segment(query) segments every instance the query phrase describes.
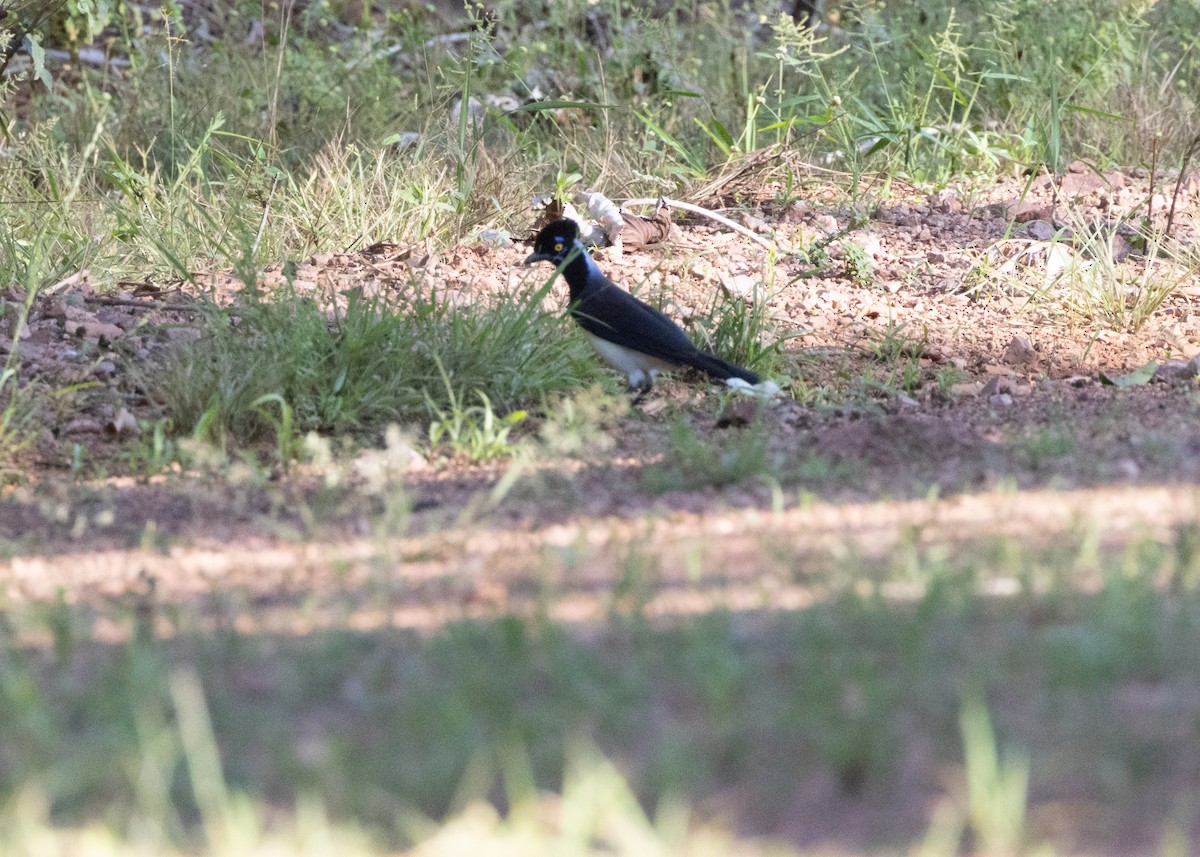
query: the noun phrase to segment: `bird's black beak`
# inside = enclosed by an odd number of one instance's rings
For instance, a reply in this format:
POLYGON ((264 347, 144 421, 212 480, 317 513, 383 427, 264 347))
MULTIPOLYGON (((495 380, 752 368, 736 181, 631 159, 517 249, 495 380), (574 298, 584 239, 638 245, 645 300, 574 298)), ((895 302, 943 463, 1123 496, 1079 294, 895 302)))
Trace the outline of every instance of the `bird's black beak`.
POLYGON ((530 265, 540 261, 553 261, 553 257, 543 253, 533 252, 524 261, 523 265, 530 265))

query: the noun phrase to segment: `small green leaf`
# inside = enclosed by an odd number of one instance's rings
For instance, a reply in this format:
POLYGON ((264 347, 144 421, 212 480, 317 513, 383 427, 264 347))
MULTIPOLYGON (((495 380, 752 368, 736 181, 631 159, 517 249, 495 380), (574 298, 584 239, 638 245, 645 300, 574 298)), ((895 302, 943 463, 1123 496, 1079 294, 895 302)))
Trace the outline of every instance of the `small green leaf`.
POLYGON ((1100 372, 1100 381, 1104 384, 1122 387, 1138 386, 1148 383, 1154 376, 1158 366, 1157 361, 1151 361, 1127 374, 1114 376, 1110 376, 1105 373, 1100 372))
POLYGON ((1116 121, 1132 121, 1131 118, 1123 115, 1088 107, 1068 103, 1064 105, 1065 109, 1091 116, 1108 119, 1116 121))
POLYGON ((29 54, 33 64, 34 76, 37 80, 41 81, 48 90, 52 87, 52 79, 45 63, 45 51, 35 36, 27 33, 23 39, 23 46, 29 54))
POLYGON ((734 148, 735 142, 721 123, 714 119, 712 128, 696 117, 695 121, 700 128, 704 131, 725 156, 729 156, 732 152, 734 148))
POLYGON ((608 109, 614 106, 610 104, 562 100, 545 100, 522 105, 512 112, 535 112, 562 109, 608 109))

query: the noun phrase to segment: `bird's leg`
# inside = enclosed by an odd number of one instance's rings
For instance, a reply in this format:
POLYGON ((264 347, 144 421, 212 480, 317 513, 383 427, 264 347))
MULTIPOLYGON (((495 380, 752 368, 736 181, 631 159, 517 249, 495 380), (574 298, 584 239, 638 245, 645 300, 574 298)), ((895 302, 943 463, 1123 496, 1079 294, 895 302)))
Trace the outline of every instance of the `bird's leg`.
POLYGON ((648 374, 639 379, 638 384, 631 384, 631 392, 635 394, 631 401, 631 407, 636 407, 645 397, 650 391, 653 385, 653 380, 648 374))

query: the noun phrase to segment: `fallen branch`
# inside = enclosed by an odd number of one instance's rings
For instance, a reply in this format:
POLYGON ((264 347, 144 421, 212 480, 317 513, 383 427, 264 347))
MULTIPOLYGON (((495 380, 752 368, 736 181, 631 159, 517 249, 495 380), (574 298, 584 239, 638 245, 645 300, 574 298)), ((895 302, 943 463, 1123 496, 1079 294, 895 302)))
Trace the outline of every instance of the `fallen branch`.
POLYGON ((1164 231, 1164 236, 1169 239, 1172 228, 1176 210, 1176 205, 1190 161, 1198 148, 1200 148, 1200 134, 1191 140, 1183 158, 1172 196, 1166 224, 1164 231))
POLYGON ((142 300, 130 298, 121 298, 98 296, 90 296, 83 299, 85 303, 106 306, 131 307, 150 309, 155 309, 188 313, 198 313, 203 312, 203 307, 189 304, 175 304, 153 300, 142 300))
POLYGON ((671 208, 678 208, 707 218, 717 222, 747 237, 769 251, 776 249, 772 243, 743 226, 722 215, 716 213, 693 204, 672 199, 652 198, 627 200, 623 203, 623 207, 657 204, 660 200, 671 208))

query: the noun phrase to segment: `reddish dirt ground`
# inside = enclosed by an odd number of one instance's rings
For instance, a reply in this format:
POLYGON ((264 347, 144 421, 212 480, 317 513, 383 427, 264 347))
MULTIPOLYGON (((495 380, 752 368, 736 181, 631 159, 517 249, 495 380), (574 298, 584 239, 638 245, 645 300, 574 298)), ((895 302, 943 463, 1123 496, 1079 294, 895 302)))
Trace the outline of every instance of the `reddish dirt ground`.
MULTIPOLYGON (((616 280, 684 321, 707 308, 719 293, 765 300, 770 324, 793 356, 796 399, 781 396, 763 414, 781 484, 835 502, 986 491, 999 486, 1077 488, 1107 485, 1185 485, 1197 482, 1194 369, 1181 362, 1200 351, 1200 283, 1193 244, 1200 177, 1174 182, 1076 164, 1062 177, 1023 178, 924 197, 894 188, 888 201, 854 208, 820 184, 802 201, 781 200, 771 185, 770 162, 752 159, 701 200, 710 206, 734 196, 761 200, 744 222, 775 239, 781 261, 772 265, 759 245, 697 217, 679 218, 671 241, 624 253, 598 251, 599 262, 616 280), (1143 279, 1176 286, 1138 330, 1123 330, 1080 309, 1077 287, 1061 272, 1073 265, 1113 271, 1132 288, 1143 279), (1161 229, 1174 198, 1175 246, 1149 263, 1117 224, 1151 211, 1161 229), (1152 381, 1123 387, 1106 383, 1152 361, 1168 364, 1152 381), (1118 262, 1095 261, 1097 229, 1118 262), (823 467, 803 467, 807 455, 823 467)), ((281 489, 246 488, 239 503, 209 502, 184 479, 75 483, 65 469, 79 445, 111 473, 121 472, 119 450, 162 410, 139 394, 130 376, 163 347, 198 336, 186 289, 127 282, 124 294, 94 294, 83 271, 39 297, 19 345, 22 377, 53 389, 86 384, 74 396, 57 396, 23 478, 6 490, 0 535, 14 554, 73 552, 72 530, 98 547, 129 544, 152 522, 157 539, 199 546, 278 537, 262 520, 281 520, 284 530, 304 531, 281 489)), ((489 516, 521 531, 577 519, 762 507, 775 495, 761 483, 658 493, 646 491, 645 469, 662 457, 668 425, 680 416, 717 444, 754 415, 748 403, 717 419, 714 400, 694 379, 673 379, 621 422, 610 457, 563 464, 559 480, 529 478, 489 516)), ((546 273, 520 265, 527 248, 479 244, 438 252, 381 243, 361 253, 317 256, 294 268, 294 287, 302 293, 380 292, 415 281, 459 303, 478 301, 541 282, 546 273)), ((504 470, 439 460, 410 478, 415 532, 440 530, 504 470)), ((204 279, 221 299, 236 300, 237 282, 219 273, 204 279)), ((341 533, 355 515, 342 510, 323 525, 341 533)), ((546 299, 548 307, 562 307, 566 289, 560 281, 546 299)), ((263 272, 267 287, 283 283, 283 267, 263 272)))

